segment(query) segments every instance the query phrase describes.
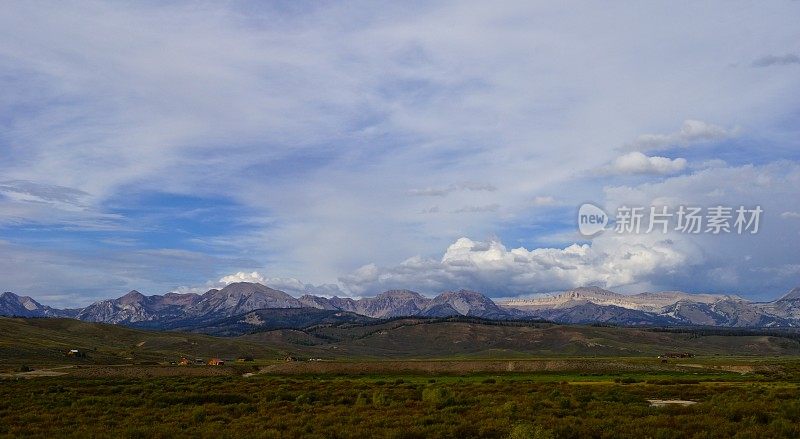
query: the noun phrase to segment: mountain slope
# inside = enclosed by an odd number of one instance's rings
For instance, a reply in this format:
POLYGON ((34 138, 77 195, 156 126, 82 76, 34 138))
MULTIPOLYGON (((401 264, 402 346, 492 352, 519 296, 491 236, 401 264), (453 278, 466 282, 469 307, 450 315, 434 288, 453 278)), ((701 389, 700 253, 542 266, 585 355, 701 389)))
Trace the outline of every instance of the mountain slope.
POLYGON ((647 312, 610 305, 600 305, 584 300, 570 302, 570 306, 561 307, 552 309, 543 309, 536 311, 532 315, 541 319, 562 323, 582 324, 601 323, 632 326, 653 325, 669 325, 675 323, 672 319, 647 312))
POLYGON ((94 303, 83 309, 77 314, 76 318, 84 321, 120 324, 130 324, 146 322, 162 321, 187 317, 185 309, 200 301, 200 296, 193 294, 179 294, 171 293, 164 295, 146 296, 134 290, 119 298, 100 301, 94 303))
POLYGON ((220 290, 213 289, 202 295, 198 301, 187 309, 187 315, 194 317, 201 317, 205 320, 223 317, 229 317, 246 313, 253 310, 271 308, 299 308, 303 306, 300 301, 284 292, 270 288, 261 284, 244 282, 232 283, 220 290))
POLYGON ((404 316, 413 316, 419 314, 422 309, 430 302, 430 299, 426 298, 418 293, 410 290, 389 290, 374 297, 357 299, 333 297, 325 302, 330 306, 337 309, 375 318, 390 318, 404 316))
POLYGON ((664 308, 680 301, 688 301, 698 303, 709 304, 724 300, 732 300, 734 296, 703 294, 692 294, 675 291, 670 291, 654 293, 641 293, 633 295, 625 295, 613 292, 596 287, 580 287, 552 296, 548 296, 530 299, 518 299, 504 302, 502 306, 526 310, 561 308, 570 303, 583 301, 601 305, 608 305, 635 310, 657 313, 663 312, 664 308))
POLYGON ((0 312, 4 315, 26 317, 41 316, 42 312, 43 306, 31 298, 26 296, 18 296, 10 292, 4 292, 0 297, 0 312))
POLYGON ((5 292, 0 295, 0 316, 38 317, 67 317, 71 318, 75 316, 79 310, 65 309, 57 309, 42 305, 30 297, 26 296, 19 296, 10 292, 5 292))
POLYGON ((506 358, 540 356, 552 357, 565 356, 647 356, 652 358, 667 352, 688 352, 697 355, 800 355, 800 344, 797 333, 786 330, 767 333, 750 330, 716 329, 706 335, 702 331, 666 332, 642 328, 577 326, 546 323, 508 322, 492 322, 461 317, 451 317, 438 319, 407 318, 351 327, 323 326, 291 331, 281 330, 261 332, 247 335, 241 339, 264 343, 298 354, 324 358, 448 358, 454 356, 473 358, 506 358))
POLYGON ((451 291, 440 294, 430 301, 426 307, 419 314, 423 316, 447 316, 456 315, 471 316, 492 319, 504 319, 509 317, 509 314, 496 305, 491 299, 477 292, 466 290, 461 290, 457 291, 451 291))
POLYGON ((555 295, 529 299, 515 299, 500 304, 508 312, 518 311, 523 314, 565 323, 589 323, 593 321, 627 325, 696 325, 740 327, 800 326, 800 300, 792 298, 800 293, 794 290, 777 301, 766 303, 749 302, 737 296, 705 294, 692 294, 676 291, 623 295, 595 287, 579 288, 555 295))
POLYGON ((193 332, 219 336, 237 336, 262 331, 277 329, 301 329, 317 325, 330 325, 363 324, 375 321, 375 319, 354 313, 337 310, 327 310, 311 308, 284 308, 280 309, 262 309, 251 311, 245 314, 215 321, 204 325, 188 328, 193 332))
POLYGON ((778 300, 779 301, 785 301, 800 300, 800 287, 796 287, 790 291, 778 300))

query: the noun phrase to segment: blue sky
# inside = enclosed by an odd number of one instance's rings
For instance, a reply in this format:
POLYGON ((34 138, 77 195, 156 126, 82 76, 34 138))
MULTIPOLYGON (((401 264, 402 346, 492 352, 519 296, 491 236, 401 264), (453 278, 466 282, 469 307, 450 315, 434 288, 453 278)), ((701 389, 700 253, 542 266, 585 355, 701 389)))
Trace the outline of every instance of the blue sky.
POLYGON ((401 286, 430 294, 452 288, 472 288, 500 298, 597 284, 621 292, 668 290, 735 293, 756 300, 771 299, 800 284, 800 34, 800 2, 786 0, 759 4, 748 2, 589 2, 564 6, 548 2, 290 2, 13 2, 0 10, 0 261, 1 287, 57 306, 80 306, 134 289, 149 293, 204 290, 236 279, 260 281, 296 294, 368 295, 401 286), (574 214, 583 202, 592 202, 611 212, 620 205, 763 205, 762 230, 754 236, 618 235, 609 232, 588 240, 577 233, 574 214))

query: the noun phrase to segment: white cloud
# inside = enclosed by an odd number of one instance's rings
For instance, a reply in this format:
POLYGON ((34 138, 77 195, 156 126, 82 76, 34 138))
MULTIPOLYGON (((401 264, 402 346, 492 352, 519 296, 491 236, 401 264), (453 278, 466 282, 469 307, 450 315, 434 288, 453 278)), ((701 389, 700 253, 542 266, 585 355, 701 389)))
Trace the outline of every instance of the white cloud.
POLYGON ((247 273, 248 272, 239 272, 229 275, 223 277, 219 279, 219 283, 226 285, 233 283, 240 282, 247 282, 260 283, 264 284, 266 282, 266 278, 259 273, 255 271, 247 273))
POLYGON ((672 159, 658 156, 648 156, 638 151, 634 151, 621 156, 615 159, 609 168, 610 172, 621 174, 673 174, 686 169, 687 161, 683 158, 672 159))
POLYGON ((497 296, 509 296, 556 290, 585 285, 597 285, 624 291, 638 291, 671 288, 693 291, 732 292, 769 299, 797 283, 792 270, 770 270, 769 267, 795 267, 799 264, 794 241, 784 238, 794 234, 791 224, 773 221, 781 207, 800 206, 800 165, 789 161, 766 165, 706 168, 687 175, 669 177, 660 182, 606 188, 603 206, 612 216, 618 206, 668 206, 673 213, 678 205, 699 206, 761 206, 764 212, 758 234, 698 235, 683 234, 672 230, 665 234, 620 235, 608 230, 587 244, 577 243, 560 247, 528 249, 524 247, 509 249, 497 239, 478 241, 463 237, 450 244, 440 259, 415 256, 395 265, 367 264, 351 275, 340 277, 341 285, 357 294, 374 293, 387 288, 416 288, 428 293, 454 288, 472 288, 497 296), (715 190, 721 182, 740 182, 723 193, 715 190), (772 273, 770 279, 746 273, 772 273))
POLYGON ((715 142, 727 139, 738 135, 738 129, 729 129, 697 120, 685 120, 679 131, 667 134, 647 134, 641 135, 633 142, 625 146, 627 150, 646 151, 659 150, 674 147, 686 147, 702 143, 715 142))
POLYGON ((690 245, 682 246, 661 237, 646 236, 633 239, 606 235, 589 244, 574 244, 564 248, 539 248, 530 250, 521 247, 508 250, 499 240, 475 241, 462 237, 449 246, 440 260, 417 257, 411 258, 394 267, 380 268, 373 264, 365 265, 352 274, 340 279, 345 287, 358 294, 399 287, 418 288, 429 293, 455 288, 472 288, 496 296, 516 295, 555 290, 587 285, 599 285, 611 288, 647 283, 647 277, 657 274, 667 275, 690 265, 702 263, 702 253, 690 245))

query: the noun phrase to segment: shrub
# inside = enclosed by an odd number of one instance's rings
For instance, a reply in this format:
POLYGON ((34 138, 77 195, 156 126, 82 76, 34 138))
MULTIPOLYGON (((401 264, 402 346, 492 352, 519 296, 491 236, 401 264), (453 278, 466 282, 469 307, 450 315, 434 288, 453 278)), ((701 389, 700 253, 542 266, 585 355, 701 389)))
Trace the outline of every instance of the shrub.
POLYGON ((355 401, 355 405, 357 406, 361 406, 362 407, 367 405, 368 404, 366 396, 363 392, 359 392, 359 393, 355 401))
POLYGON ((192 412, 192 419, 196 424, 200 424, 201 423, 205 420, 206 416, 205 410, 201 407, 196 407, 192 412))
POLYGON ((295 402, 301 404, 312 404, 319 399, 318 398, 316 394, 317 393, 311 392, 307 393, 303 393, 299 395, 295 398, 295 402))
POLYGON ((544 429, 540 426, 535 426, 529 423, 519 423, 513 427, 509 435, 509 439, 550 439, 554 437, 553 433, 551 431, 544 429))
POLYGON ((436 407, 440 408, 455 404, 455 400, 452 393, 449 389, 442 387, 427 387, 423 389, 422 398, 423 401, 438 406, 436 407))
POLYGON ((377 390, 373 392, 372 401, 373 405, 377 407, 389 405, 389 399, 385 394, 384 392, 377 390))

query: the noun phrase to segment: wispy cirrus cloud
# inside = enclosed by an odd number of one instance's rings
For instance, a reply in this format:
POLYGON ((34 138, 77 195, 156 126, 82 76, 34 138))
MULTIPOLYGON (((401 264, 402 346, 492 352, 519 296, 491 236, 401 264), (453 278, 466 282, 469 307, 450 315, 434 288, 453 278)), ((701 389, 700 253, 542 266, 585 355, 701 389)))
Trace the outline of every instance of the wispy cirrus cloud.
POLYGON ((725 128, 720 126, 697 120, 685 120, 679 131, 666 134, 644 134, 637 137, 636 140, 625 145, 622 149, 643 152, 663 149, 671 147, 685 148, 693 145, 724 140, 734 137, 739 133, 739 129, 735 128, 725 128))
MULTIPOLYGON (((676 148, 690 163, 711 163, 726 142, 739 141, 736 155, 723 157, 729 166, 793 160, 797 81, 790 69, 730 69, 728 59, 751 61, 754 53, 794 53, 796 6, 727 8, 721 3, 642 6, 622 3, 566 11, 563 6, 512 1, 497 5, 469 1, 404 4, 302 3, 288 9, 273 3, 229 2, 202 4, 73 1, 69 3, 20 2, 0 9, 0 168, 6 188, 0 195, 0 226, 11 256, 59 250, 30 277, 22 276, 24 264, 1 266, 7 288, 26 293, 83 287, 87 283, 64 272, 88 273, 70 252, 111 255, 103 265, 109 286, 170 289, 191 283, 182 276, 166 276, 150 263, 132 278, 122 255, 142 250, 175 249, 207 254, 213 263, 184 273, 205 280, 254 269, 270 278, 293 278, 323 286, 367 263, 390 268, 414 254, 433 259, 459 238, 498 234, 506 244, 570 235, 563 229, 572 217, 570 205, 603 195, 603 187, 628 184, 624 175, 597 175, 598 169, 614 161, 625 143, 648 158, 637 178, 655 184, 665 178, 689 177, 679 167, 673 152, 651 153, 676 148), (555 205, 536 196, 556 197, 555 205)), ((741 182, 719 181, 720 191, 733 191, 741 182)), ((575 243, 561 238, 545 248, 566 248, 575 243)), ((109 295, 88 288, 85 298, 109 295)))
POLYGON ((783 55, 767 55, 757 59, 752 62, 751 67, 768 67, 772 66, 779 65, 783 66, 793 64, 800 64, 800 56, 793 54, 787 54, 783 55))
POLYGON ((412 196, 425 196, 442 197, 454 192, 462 191, 466 191, 481 192, 479 191, 493 192, 497 190, 495 186, 485 183, 466 182, 466 183, 453 184, 443 188, 435 188, 413 189, 409 190, 408 194, 412 196))

